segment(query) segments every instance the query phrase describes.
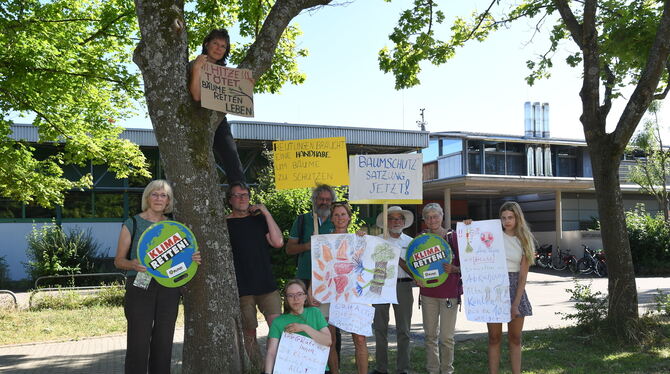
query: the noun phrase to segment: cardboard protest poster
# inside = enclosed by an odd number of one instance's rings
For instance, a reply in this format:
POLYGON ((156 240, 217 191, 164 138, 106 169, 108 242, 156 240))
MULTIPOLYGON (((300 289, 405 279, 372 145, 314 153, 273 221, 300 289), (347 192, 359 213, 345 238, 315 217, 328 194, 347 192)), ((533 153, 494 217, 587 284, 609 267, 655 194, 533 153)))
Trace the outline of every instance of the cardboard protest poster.
POLYGON ((329 351, 329 347, 317 343, 310 338, 297 334, 283 332, 279 344, 273 372, 275 374, 323 374, 326 368, 329 351))
POLYGON ((430 233, 426 233, 418 236, 411 241, 405 254, 405 259, 407 266, 415 278, 422 278, 425 282, 425 286, 429 288, 436 287, 442 284, 446 281, 449 274, 445 272, 443 265, 445 263, 450 264, 453 259, 453 252, 449 245, 442 237, 430 233))
POLYGON ((362 304, 346 303, 331 303, 329 311, 329 324, 337 327, 345 331, 365 336, 372 336, 372 326, 375 310, 372 306, 362 304))
POLYGON ((166 287, 179 287, 190 281, 197 271, 198 264, 192 260, 192 256, 199 248, 195 237, 189 228, 179 222, 173 221, 161 221, 150 226, 140 237, 137 248, 137 257, 141 265, 145 266, 149 274, 160 284, 166 287))
POLYGON ((350 203, 361 204, 421 204, 423 193, 422 173, 423 167, 422 154, 387 154, 385 155, 358 155, 350 156, 349 169, 351 181, 349 192, 350 203))
POLYGON ((494 220, 476 221, 469 225, 457 223, 457 234, 462 277, 464 292, 464 301, 466 317, 469 321, 484 322, 497 322, 502 323, 509 322, 511 305, 510 301, 509 284, 503 234, 500 220, 494 220))
POLYGON ((201 105, 206 108, 235 115, 246 117, 254 117, 253 98, 253 93, 254 83, 251 70, 245 69, 240 69, 230 68, 210 63, 205 63, 201 73, 201 105))
POLYGON ((379 237, 369 235, 361 236, 354 234, 329 234, 311 236, 312 282, 313 296, 320 302, 334 302, 367 304, 388 303, 397 303, 396 286, 398 262, 401 249, 379 237))
POLYGON ((322 138, 287 141, 279 141, 273 142, 273 148, 276 190, 313 187, 319 184, 327 184, 332 186, 349 185, 349 176, 347 172, 346 137, 334 137, 332 138, 322 138))

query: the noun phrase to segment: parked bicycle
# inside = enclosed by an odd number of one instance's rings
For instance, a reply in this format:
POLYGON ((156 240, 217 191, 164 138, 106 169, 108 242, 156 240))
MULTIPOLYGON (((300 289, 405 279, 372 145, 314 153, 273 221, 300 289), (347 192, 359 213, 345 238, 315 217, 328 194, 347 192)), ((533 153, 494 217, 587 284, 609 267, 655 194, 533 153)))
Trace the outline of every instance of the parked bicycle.
POLYGON ((567 268, 571 273, 576 273, 577 269, 577 260, 575 256, 571 254, 570 249, 563 251, 557 246, 557 253, 554 257, 552 254, 549 264, 549 266, 553 269, 561 271, 567 268))
POLYGON ((537 248, 535 254, 535 263, 539 266, 543 268, 550 268, 551 262, 551 256, 553 248, 551 244, 545 244, 537 248))
POLYGON ((584 248, 584 252, 583 256, 577 263, 577 268, 580 273, 584 274, 588 274, 593 273, 600 277, 605 277, 607 274, 607 267, 603 250, 595 251, 591 249, 586 245, 582 244, 584 248))

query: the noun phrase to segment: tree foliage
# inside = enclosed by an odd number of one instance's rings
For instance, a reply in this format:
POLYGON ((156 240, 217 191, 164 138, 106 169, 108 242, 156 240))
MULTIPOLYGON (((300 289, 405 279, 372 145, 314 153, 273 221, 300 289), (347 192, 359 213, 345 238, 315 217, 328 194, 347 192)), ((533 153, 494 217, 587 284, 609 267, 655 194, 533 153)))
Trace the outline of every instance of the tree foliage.
POLYGON ((545 22, 552 22, 548 36, 551 47, 537 60, 528 61, 527 65, 530 71, 527 81, 532 85, 536 79, 549 77, 554 55, 564 41, 571 42, 578 51, 567 56, 566 63, 572 67, 582 66, 583 83, 580 93, 582 104, 582 114, 580 118, 590 153, 604 245, 608 258, 609 277, 608 321, 624 338, 633 335, 639 317, 633 265, 625 222, 618 170, 624 150, 651 101, 665 98, 669 89, 668 80, 670 45, 670 1, 652 0, 631 1, 615 0, 524 0, 519 3, 491 0, 486 10, 474 13, 470 19, 456 18, 447 41, 441 41, 436 35, 435 29, 444 19, 444 14, 437 12, 437 0, 415 0, 411 9, 403 13, 396 28, 390 38, 394 45, 392 54, 385 49, 380 52, 380 69, 394 72, 397 88, 410 87, 419 83, 420 62, 426 60, 438 65, 452 57, 455 49, 470 40, 483 40, 493 32, 521 18, 536 20, 539 33, 545 22), (613 131, 607 132, 607 123, 613 100, 619 97, 621 86, 635 86, 613 131))
MULTIPOLYGON (((64 192, 76 188, 87 188, 93 185, 91 174, 84 174, 78 181, 64 177, 63 166, 69 164, 83 166, 89 163, 105 165, 120 178, 131 176, 149 176, 145 158, 136 145, 118 137, 122 129, 114 124, 136 113, 136 106, 143 98, 139 72, 132 64, 132 53, 138 39, 138 26, 134 3, 128 0, 46 0, 0 0, 0 80, 0 195, 23 202, 34 202, 47 207, 63 203, 64 192), (28 142, 12 140, 11 126, 17 118, 38 127, 40 143, 58 143, 55 151, 46 156, 28 142)), ((245 57, 275 2, 243 0, 233 1, 202 0, 186 2, 183 16, 188 26, 188 43, 194 54, 200 54, 200 44, 205 34, 213 28, 238 26, 242 40, 234 43, 230 62, 238 65, 245 57)), ((297 69, 297 58, 307 56, 307 50, 297 47, 296 40, 302 33, 297 26, 287 25, 278 42, 266 74, 262 74, 255 87, 257 92, 277 92, 286 83, 301 84, 306 76, 297 69)))
POLYGON ((644 192, 650 194, 656 198, 663 213, 664 219, 666 223, 670 223, 670 219, 668 215, 670 207, 670 192, 667 187, 668 179, 670 176, 670 150, 664 147, 660 132, 660 125, 658 121, 658 112, 660 104, 655 101, 649 108, 649 112, 653 118, 645 121, 643 129, 632 139, 628 151, 633 154, 641 152, 645 157, 629 168, 629 180, 639 185, 644 192))

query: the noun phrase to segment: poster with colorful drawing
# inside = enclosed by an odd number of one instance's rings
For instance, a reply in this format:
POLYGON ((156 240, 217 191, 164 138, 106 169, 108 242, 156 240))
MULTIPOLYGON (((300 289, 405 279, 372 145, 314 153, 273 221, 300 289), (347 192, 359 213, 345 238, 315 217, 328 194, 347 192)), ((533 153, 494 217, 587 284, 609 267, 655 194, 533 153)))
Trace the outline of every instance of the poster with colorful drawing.
POLYGON ((510 321, 510 307, 509 282, 507 269, 503 235, 500 220, 473 221, 469 226, 462 223, 457 223, 457 235, 464 293, 464 301, 466 317, 469 321, 506 323, 510 321))
POLYGON ((329 351, 329 347, 317 343, 310 338, 298 334, 283 332, 279 344, 273 372, 273 374, 323 374, 326 367, 329 351))
POLYGON ((329 234, 312 236, 311 241, 312 276, 312 291, 315 298, 321 302, 348 302, 364 304, 391 303, 397 303, 396 288, 397 268, 401 249, 379 237, 369 235, 361 236, 354 234, 329 234))

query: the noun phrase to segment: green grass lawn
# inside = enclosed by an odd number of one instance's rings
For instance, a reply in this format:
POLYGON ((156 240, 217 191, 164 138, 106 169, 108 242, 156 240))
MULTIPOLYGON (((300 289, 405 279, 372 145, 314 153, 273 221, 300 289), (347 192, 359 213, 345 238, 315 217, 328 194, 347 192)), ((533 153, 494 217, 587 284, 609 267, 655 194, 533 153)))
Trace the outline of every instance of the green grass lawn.
MULTIPOLYGON (((93 307, 74 309, 49 309, 36 311, 24 310, 19 311, 11 310, 0 310, 0 345, 59 340, 69 340, 113 334, 123 334, 126 330, 126 322, 123 307, 107 307, 97 306, 93 307)), ((177 326, 183 326, 183 306, 180 305, 179 315, 177 321, 177 326)))
MULTIPOLYGON (((552 374, 591 374, 595 373, 622 374, 670 374, 670 318, 660 319, 656 340, 651 338, 645 346, 633 347, 624 347, 616 342, 596 336, 581 336, 575 328, 553 329, 524 332, 523 373, 552 374)), ((0 345, 45 341, 79 339, 87 337, 125 333, 126 324, 122 307, 103 307, 99 306, 69 310, 16 311, 12 310, 0 310, 0 345)), ((486 338, 456 343, 455 368, 457 373, 487 373, 486 338)), ((425 355, 422 345, 414 344, 412 350, 412 373, 424 373, 425 355)), ((355 368, 353 356, 344 356, 342 360, 342 373, 355 373, 355 368)), ((510 373, 505 346, 502 354, 501 373, 510 373)), ((394 372, 395 357, 392 351, 389 363, 390 371, 394 372)), ((178 326, 183 326, 183 309, 180 305, 180 314, 177 321, 178 326)), ((373 354, 370 358, 370 370, 374 369, 373 354)))

